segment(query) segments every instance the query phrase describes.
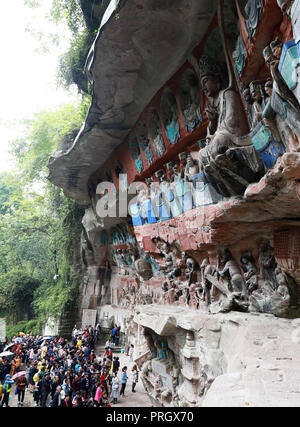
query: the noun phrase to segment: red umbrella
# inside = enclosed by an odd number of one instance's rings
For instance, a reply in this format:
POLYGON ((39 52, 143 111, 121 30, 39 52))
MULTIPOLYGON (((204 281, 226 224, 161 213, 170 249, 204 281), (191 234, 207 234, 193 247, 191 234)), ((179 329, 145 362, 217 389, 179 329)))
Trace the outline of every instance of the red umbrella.
POLYGON ((17 373, 14 375, 13 375, 12 379, 14 380, 18 378, 26 375, 26 371, 21 371, 17 373))

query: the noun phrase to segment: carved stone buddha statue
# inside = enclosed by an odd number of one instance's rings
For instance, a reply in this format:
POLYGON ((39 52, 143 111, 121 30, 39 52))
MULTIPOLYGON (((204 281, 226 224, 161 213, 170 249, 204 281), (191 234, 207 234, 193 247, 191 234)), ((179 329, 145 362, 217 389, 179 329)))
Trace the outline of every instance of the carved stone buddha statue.
POLYGON ((201 58, 199 67, 201 84, 208 101, 206 108, 206 112, 209 122, 207 133, 207 146, 199 151, 199 167, 205 174, 209 182, 214 186, 218 193, 226 197, 238 195, 242 195, 250 182, 255 182, 260 179, 264 172, 263 166, 255 150, 251 141, 247 138, 242 138, 248 134, 248 123, 242 102, 237 91, 230 87, 224 90, 221 89, 222 85, 222 81, 220 73, 214 64, 213 64, 206 58, 201 58))

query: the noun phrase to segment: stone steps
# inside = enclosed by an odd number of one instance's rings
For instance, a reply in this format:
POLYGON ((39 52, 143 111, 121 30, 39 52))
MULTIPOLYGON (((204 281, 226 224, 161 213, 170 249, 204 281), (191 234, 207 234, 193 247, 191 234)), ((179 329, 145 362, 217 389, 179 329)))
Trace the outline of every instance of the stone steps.
MULTIPOLYGON (((95 349, 97 353, 101 353, 99 354, 105 353, 105 347, 104 345, 100 345, 95 347, 97 348, 95 349)), ((114 353, 121 353, 121 349, 124 347, 119 346, 115 347, 113 344, 111 348, 114 355, 114 353)))

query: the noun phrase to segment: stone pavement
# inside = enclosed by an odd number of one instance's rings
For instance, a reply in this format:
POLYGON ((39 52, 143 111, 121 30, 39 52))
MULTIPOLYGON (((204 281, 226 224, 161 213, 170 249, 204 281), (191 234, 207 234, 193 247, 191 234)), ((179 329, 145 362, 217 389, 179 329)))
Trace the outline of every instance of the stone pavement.
POLYGON ((137 384, 135 389, 136 393, 131 392, 132 376, 131 370, 135 362, 130 361, 130 358, 124 354, 118 354, 120 360, 119 381, 121 376, 121 370, 124 366, 128 367, 127 371, 128 379, 127 385, 125 391, 125 397, 121 396, 118 400, 117 404, 111 405, 114 407, 152 407, 152 404, 144 388, 139 374, 139 380, 137 384))

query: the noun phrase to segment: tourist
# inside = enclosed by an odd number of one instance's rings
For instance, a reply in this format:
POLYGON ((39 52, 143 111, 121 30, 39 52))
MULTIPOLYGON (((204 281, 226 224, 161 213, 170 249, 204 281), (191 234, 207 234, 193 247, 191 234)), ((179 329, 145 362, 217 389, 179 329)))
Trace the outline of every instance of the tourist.
POLYGON ((50 405, 52 407, 59 407, 61 406, 62 398, 61 392, 62 390, 60 386, 58 386, 54 395, 53 400, 51 400, 50 405))
POLYGON ((10 373, 5 376, 5 381, 3 387, 3 397, 0 405, 1 407, 5 405, 7 406, 5 407, 9 407, 10 393, 12 388, 12 384, 15 382, 11 379, 10 373))
POLYGON ((80 349, 82 344, 82 339, 81 335, 80 335, 77 340, 77 348, 80 349))
POLYGON ((105 348, 111 348, 112 346, 112 344, 109 338, 108 339, 105 344, 105 348))
POLYGON ((73 407, 72 400, 70 395, 66 395, 64 399, 63 399, 61 403, 61 407, 66 408, 71 408, 73 407))
POLYGON ((133 361, 134 345, 132 343, 130 346, 129 353, 130 361, 133 361))
POLYGON ((97 342, 100 338, 101 334, 101 325, 98 323, 96 326, 96 340, 97 342))
MULTIPOLYGON (((46 407, 46 404, 48 396, 51 390, 51 383, 50 376, 47 372, 43 377, 43 373, 42 375, 42 379, 40 387, 40 406, 42 407, 46 407)), ((40 374, 41 376, 41 371, 40 374)))
MULTIPOLYGON (((120 367, 119 357, 114 356, 109 342, 104 355, 99 355, 92 349, 95 332, 94 328, 90 327, 81 330, 76 343, 70 343, 61 337, 60 339, 54 338, 46 342, 42 338, 29 335, 24 337, 18 355, 15 355, 14 362, 19 358, 27 362, 26 377, 22 375, 17 382, 18 406, 23 406, 26 384, 28 384, 36 406, 44 407, 48 406, 77 407, 110 407, 110 400, 114 403, 118 402, 120 382, 122 386, 121 395, 125 396, 125 390, 127 382, 127 367, 122 368, 122 378, 118 379, 118 371, 120 367), (47 402, 50 395, 51 406, 47 402)), ((3 358, 0 362, 0 371, 6 375, 10 373, 11 365, 3 358)), ((6 405, 6 400, 2 397, 2 404, 6 405)))
POLYGON ((100 382, 97 382, 96 387, 96 391, 94 396, 94 400, 98 402, 98 404, 100 404, 100 400, 103 394, 103 389, 100 382))
POLYGON ((18 406, 23 406, 24 402, 25 393, 25 389, 27 385, 27 382, 25 376, 23 375, 16 380, 17 391, 18 397, 18 406))
POLYGON ((119 325, 116 329, 115 338, 115 342, 114 340, 115 346, 116 348, 119 344, 120 334, 120 329, 119 325))
POLYGON ((138 381, 138 374, 137 365, 135 364, 132 369, 132 392, 136 393, 135 388, 136 384, 138 381))
POLYGON ((33 394, 33 398, 35 402, 35 406, 38 406, 40 401, 41 393, 42 378, 39 374, 36 381, 35 381, 33 394))
POLYGON ((123 367, 121 377, 121 386, 120 397, 121 395, 125 396, 125 390, 128 378, 127 373, 127 367, 125 367, 127 366, 123 367))
POLYGON ((115 336, 116 332, 116 328, 115 325, 112 329, 111 335, 111 339, 114 344, 115 344, 115 336))
POLYGON ((116 404, 118 399, 119 391, 119 380, 117 374, 118 373, 114 373, 114 375, 112 381, 112 395, 113 401, 112 403, 116 404))

